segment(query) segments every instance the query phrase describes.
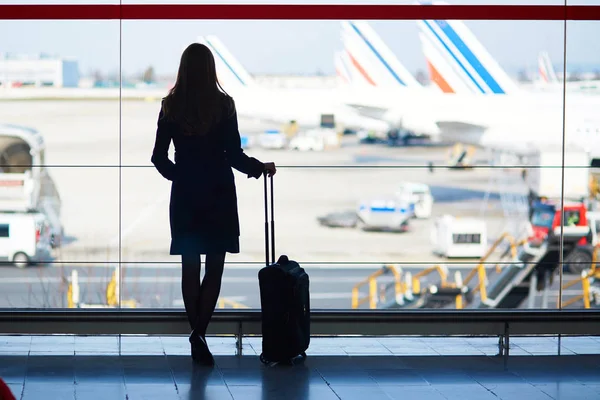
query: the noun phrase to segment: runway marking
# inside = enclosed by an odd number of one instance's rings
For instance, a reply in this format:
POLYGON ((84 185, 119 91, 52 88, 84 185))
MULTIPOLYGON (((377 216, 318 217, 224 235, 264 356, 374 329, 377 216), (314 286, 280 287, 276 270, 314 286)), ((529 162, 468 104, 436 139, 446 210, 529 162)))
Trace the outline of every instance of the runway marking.
POLYGON ((352 294, 350 292, 346 291, 347 292, 334 292, 314 293, 310 293, 310 299, 318 300, 333 299, 348 299, 352 298, 352 294))
MULTIPOLYGON (((243 302, 248 300, 248 296, 223 296, 225 297, 220 297, 219 300, 223 300, 223 299, 236 302, 243 303, 243 302)), ((172 306, 180 307, 184 307, 184 303, 183 298, 179 298, 181 299, 176 299, 172 301, 172 306)))
MULTIPOLYGON (((320 293, 310 293, 310 300, 341 299, 348 299, 352 297, 351 293, 345 292, 324 292, 320 293)), ((224 296, 223 298, 225 299, 242 303, 248 300, 248 296, 224 296)), ((182 298, 173 300, 172 305, 175 306, 183 307, 184 303, 182 298)))

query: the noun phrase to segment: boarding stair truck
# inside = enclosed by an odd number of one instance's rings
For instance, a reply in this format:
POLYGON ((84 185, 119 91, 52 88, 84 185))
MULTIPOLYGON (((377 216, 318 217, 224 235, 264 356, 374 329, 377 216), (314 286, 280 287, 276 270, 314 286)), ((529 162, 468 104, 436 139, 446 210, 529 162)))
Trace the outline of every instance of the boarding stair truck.
POLYGON ((352 309, 357 309, 366 303, 370 309, 392 309, 403 308, 407 309, 424 308, 443 308, 461 301, 463 296, 468 289, 460 284, 459 273, 455 283, 448 283, 448 268, 444 265, 436 265, 413 274, 408 271, 403 271, 401 267, 396 265, 383 265, 382 268, 372 273, 365 279, 357 283, 352 290, 352 309), (421 284, 422 280, 428 282, 432 279, 436 280, 436 284, 421 284))
MULTIPOLYGON (((471 308, 520 308, 524 306, 534 309, 536 292, 542 292, 542 306, 547 305, 550 286, 560 259, 560 227, 551 231, 542 241, 532 238, 522 242, 515 256, 501 268, 499 273, 487 276, 487 282, 467 307, 471 308)), ((564 227, 563 232, 564 237, 563 246, 563 259, 568 259, 569 255, 580 246, 579 244, 582 239, 589 235, 589 229, 584 229, 564 227)))
POLYGON ((413 275, 409 273, 405 280, 405 285, 402 297, 396 296, 395 300, 382 303, 381 308, 392 309, 396 308, 411 309, 425 308, 430 309, 453 308, 462 308, 462 298, 469 295, 469 288, 462 284, 460 273, 456 270, 455 275, 454 282, 448 282, 449 271, 446 265, 440 264, 425 269, 413 275), (425 284, 420 283, 422 279, 427 280, 425 284))
POLYGON ((39 212, 47 218, 50 226, 51 242, 54 248, 60 246, 64 234, 64 230, 60 219, 61 201, 56 186, 45 165, 45 146, 43 138, 36 130, 21 126, 0 124, 0 212, 39 212))

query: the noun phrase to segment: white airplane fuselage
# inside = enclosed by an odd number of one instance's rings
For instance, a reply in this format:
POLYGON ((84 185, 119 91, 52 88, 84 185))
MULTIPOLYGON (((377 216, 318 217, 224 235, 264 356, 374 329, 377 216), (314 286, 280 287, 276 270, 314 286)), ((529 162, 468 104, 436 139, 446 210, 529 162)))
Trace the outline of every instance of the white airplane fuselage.
POLYGON ((238 114, 268 121, 284 123, 294 120, 302 127, 311 128, 321 126, 321 115, 328 114, 333 115, 336 123, 348 128, 364 129, 380 131, 387 131, 390 127, 386 121, 362 116, 346 105, 345 101, 350 95, 346 89, 274 89, 259 87, 251 88, 242 88, 227 92, 235 99, 238 114))
POLYGON ((549 145, 561 145, 563 141, 563 103, 565 104, 565 143, 577 146, 592 152, 593 158, 600 158, 600 105, 600 97, 584 95, 569 94, 564 102, 561 93, 523 93, 507 95, 478 95, 433 93, 421 91, 387 91, 373 88, 370 96, 363 93, 362 97, 369 100, 361 102, 365 107, 376 105, 382 108, 387 108, 386 122, 391 125, 432 135, 445 142, 459 142, 484 147, 513 148, 518 149, 538 144, 549 145), (423 127, 429 127, 427 132, 422 131, 423 127))

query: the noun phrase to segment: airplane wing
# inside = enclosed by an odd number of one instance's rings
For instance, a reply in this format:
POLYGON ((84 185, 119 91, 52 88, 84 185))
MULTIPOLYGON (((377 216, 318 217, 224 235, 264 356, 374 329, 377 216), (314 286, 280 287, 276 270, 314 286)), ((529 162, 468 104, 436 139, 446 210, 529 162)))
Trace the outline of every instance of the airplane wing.
POLYGON ((505 126, 489 127, 481 124, 458 121, 437 121, 437 125, 440 131, 440 141, 467 144, 482 148, 490 149, 504 153, 503 158, 504 161, 499 161, 500 165, 511 164, 506 159, 507 154, 518 156, 525 156, 529 155, 539 147, 532 138, 530 130, 515 130, 515 127, 509 125, 505 126))
POLYGON ((457 132, 462 134, 477 133, 483 133, 488 127, 483 125, 461 121, 448 121, 438 120, 436 123, 441 130, 445 132, 457 132))
POLYGON ((453 121, 449 120, 445 121, 441 120, 436 122, 436 124, 439 129, 440 135, 439 137, 442 142, 454 142, 466 144, 472 144, 480 147, 482 144, 481 140, 488 127, 479 124, 460 121, 453 121))
POLYGON ((383 120, 385 119, 385 115, 389 110, 388 108, 359 104, 345 103, 345 105, 349 107, 362 116, 374 119, 383 120))

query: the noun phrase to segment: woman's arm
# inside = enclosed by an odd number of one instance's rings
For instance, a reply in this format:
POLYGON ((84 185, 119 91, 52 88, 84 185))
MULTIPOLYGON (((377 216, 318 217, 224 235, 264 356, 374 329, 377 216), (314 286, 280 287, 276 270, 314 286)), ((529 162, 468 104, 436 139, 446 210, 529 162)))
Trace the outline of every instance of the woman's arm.
POLYGON ((231 166, 241 172, 246 174, 250 177, 259 178, 265 169, 265 165, 258 160, 245 154, 241 146, 241 140, 238 128, 237 113, 235 111, 229 116, 224 120, 225 151, 231 166))
POLYGON ((151 159, 151 161, 162 176, 172 182, 176 176, 176 165, 168 158, 168 152, 172 138, 170 128, 163 118, 162 107, 158 119, 155 143, 151 159))

